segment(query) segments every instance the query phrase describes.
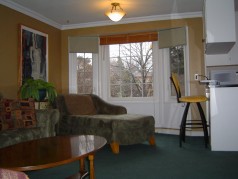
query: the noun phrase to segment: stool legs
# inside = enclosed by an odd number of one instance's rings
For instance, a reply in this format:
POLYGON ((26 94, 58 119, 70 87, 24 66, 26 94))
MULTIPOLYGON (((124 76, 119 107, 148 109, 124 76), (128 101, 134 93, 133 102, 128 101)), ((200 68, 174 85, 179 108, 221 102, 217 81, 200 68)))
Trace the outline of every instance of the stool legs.
POLYGON ((191 103, 187 103, 186 106, 185 110, 184 111, 180 127, 180 133, 179 142, 181 148, 182 145, 182 141, 186 142, 185 141, 186 126, 186 124, 187 116, 190 104, 191 103))
MULTIPOLYGON (((192 127, 193 123, 187 123, 187 116, 190 105, 189 101, 186 105, 183 115, 182 120, 180 126, 179 143, 180 147, 182 146, 182 142, 185 142, 186 130, 186 125, 190 124, 192 129, 192 127)), ((204 134, 205 147, 207 148, 208 146, 209 140, 207 126, 208 128, 205 116, 202 108, 200 103, 198 102, 196 103, 200 114, 201 119, 201 123, 195 123, 198 124, 202 125, 203 130, 204 134)), ((201 128, 200 126, 199 128, 201 128)))
POLYGON ((200 114, 202 122, 203 129, 204 135, 205 146, 207 149, 209 141, 207 126, 207 122, 202 108, 200 103, 197 103, 197 104, 200 114))

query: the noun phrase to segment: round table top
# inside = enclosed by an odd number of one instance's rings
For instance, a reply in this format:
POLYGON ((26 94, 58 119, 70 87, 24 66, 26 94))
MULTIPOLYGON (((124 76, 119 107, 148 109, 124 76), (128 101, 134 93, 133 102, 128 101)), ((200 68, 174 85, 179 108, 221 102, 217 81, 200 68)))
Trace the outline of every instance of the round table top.
POLYGON ((107 142, 105 138, 99 136, 89 135, 75 135, 71 136, 58 136, 28 141, 17 144, 0 149, 0 168, 6 168, 19 171, 25 171, 34 170, 53 167, 56 166, 72 162, 86 157, 91 154, 93 154, 98 150, 104 146, 107 142))

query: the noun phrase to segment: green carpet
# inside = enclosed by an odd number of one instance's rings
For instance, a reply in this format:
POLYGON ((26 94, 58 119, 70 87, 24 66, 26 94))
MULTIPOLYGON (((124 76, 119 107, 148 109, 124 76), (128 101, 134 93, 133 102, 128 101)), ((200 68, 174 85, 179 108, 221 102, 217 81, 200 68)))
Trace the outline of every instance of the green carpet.
MULTIPOLYGON (((96 153, 95 158, 95 173, 96 179, 171 179, 222 179, 227 178, 232 179, 238 178, 238 152, 213 152, 205 148, 203 138, 201 137, 187 137, 186 143, 180 149, 178 142, 178 136, 172 135, 156 134, 156 147, 150 146, 147 142, 140 144, 120 147, 120 154, 116 155, 111 152, 109 145, 107 145, 101 150, 96 153)), ((79 162, 75 162, 69 164, 47 169, 35 171, 27 172, 30 179, 62 179, 77 172, 79 168, 79 162)))

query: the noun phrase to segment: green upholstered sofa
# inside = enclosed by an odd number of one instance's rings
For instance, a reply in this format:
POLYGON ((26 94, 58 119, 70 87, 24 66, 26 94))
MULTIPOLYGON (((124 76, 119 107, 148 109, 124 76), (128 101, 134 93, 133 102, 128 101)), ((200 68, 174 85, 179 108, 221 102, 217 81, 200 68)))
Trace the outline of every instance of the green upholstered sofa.
POLYGON ((155 128, 154 123, 155 125, 154 117, 152 116, 132 114, 127 114, 126 107, 110 104, 106 102, 96 95, 92 94, 83 95, 73 94, 67 94, 65 95, 58 95, 56 102, 57 107, 59 110, 61 115, 59 123, 57 135, 85 134, 90 135, 97 135, 105 137, 110 145, 114 153, 119 153, 119 145, 127 145, 139 143, 148 140, 151 145, 155 145, 154 134, 155 128))
POLYGON ((0 131, 0 148, 6 147, 15 144, 26 141, 40 138, 53 136, 56 135, 55 128, 56 124, 59 122, 59 118, 60 114, 58 109, 48 109, 46 110, 36 110, 36 118, 37 122, 36 123, 36 127, 30 128, 25 128, 8 130, 0 131))

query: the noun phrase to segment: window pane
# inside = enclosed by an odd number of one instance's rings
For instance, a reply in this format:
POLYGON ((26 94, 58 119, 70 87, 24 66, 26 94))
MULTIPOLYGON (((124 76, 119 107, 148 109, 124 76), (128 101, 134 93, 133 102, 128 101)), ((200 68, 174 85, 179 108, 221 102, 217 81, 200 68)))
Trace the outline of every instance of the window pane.
POLYGON ((89 86, 84 86, 84 93, 91 94, 93 91, 93 89, 91 85, 89 86))
MULTIPOLYGON (((175 47, 171 47, 170 50, 170 68, 171 72, 175 73, 179 76, 178 77, 180 84, 180 88, 182 96, 186 95, 185 94, 185 87, 184 64, 184 47, 182 46, 177 46, 175 47)), ((171 94, 172 96, 176 96, 176 93, 174 88, 171 82, 171 94)))
POLYGON ((84 93, 84 87, 83 86, 79 86, 78 89, 78 93, 80 94, 84 93))
POLYGON ((77 78, 78 83, 80 84, 84 83, 84 73, 80 73, 79 71, 77 78))
POLYGON ((133 84, 132 87, 132 96, 135 97, 142 97, 141 89, 141 85, 137 84, 133 84))
POLYGON ((86 58, 84 62, 84 71, 87 72, 92 72, 92 59, 88 59, 86 58))
POLYGON ((78 90, 77 90, 79 94, 86 93, 92 93, 93 87, 93 72, 92 57, 92 53, 77 53, 78 66, 77 71, 77 84, 78 90))
POLYGON ((111 97, 121 97, 121 92, 120 94, 121 89, 120 91, 120 86, 118 85, 111 85, 111 97))
POLYGON ((131 95, 131 85, 129 84, 127 85, 123 85, 122 84, 121 89, 122 95, 121 93, 122 97, 130 97, 131 95))
POLYGON ((144 96, 148 97, 153 96, 153 88, 152 84, 144 84, 144 96))
POLYGON ((118 57, 119 55, 119 51, 120 53, 119 49, 119 45, 110 45, 109 48, 110 53, 110 57, 118 57))
POLYGON ((85 53, 85 58, 89 58, 92 59, 92 53, 85 53))
POLYGON ((121 44, 120 47, 120 57, 128 57, 126 56, 130 55, 130 44, 121 44))
POLYGON ((111 45, 109 46, 110 54, 110 69, 111 97, 153 97, 153 91, 152 89, 153 85, 153 72, 152 49, 152 42, 144 42, 142 43, 135 43, 123 44, 111 45))
POLYGON ((80 58, 84 58, 84 53, 77 53, 77 57, 80 58))
POLYGON ((113 71, 110 76, 110 83, 113 84, 119 84, 117 85, 121 84, 121 82, 120 71, 113 71))

